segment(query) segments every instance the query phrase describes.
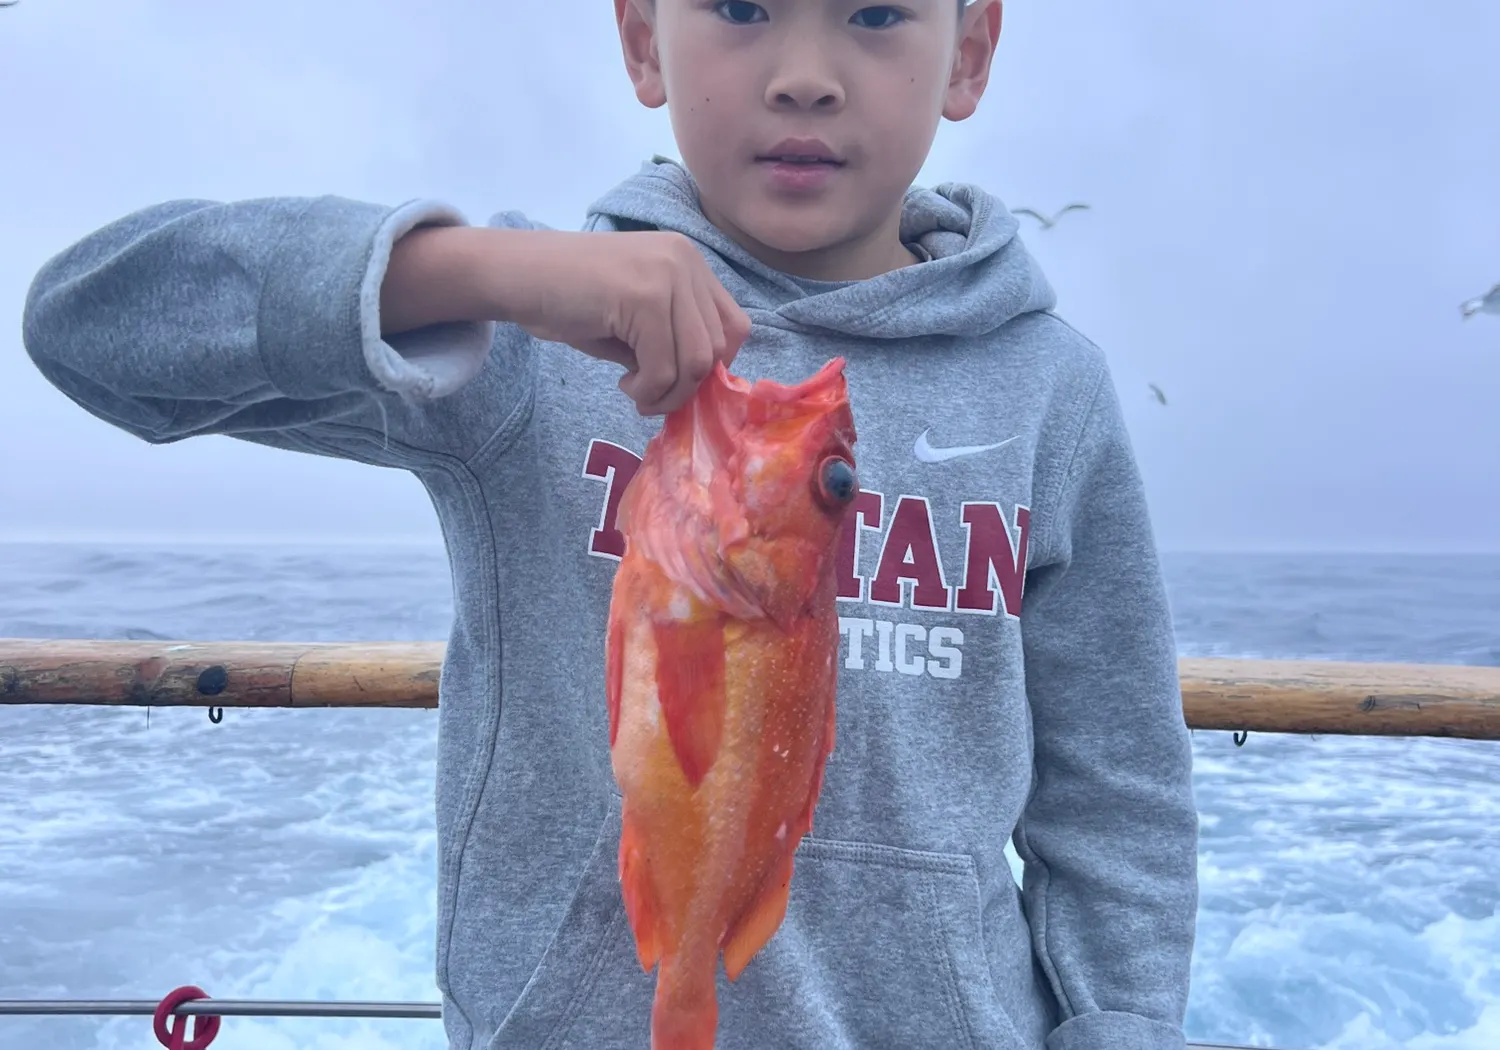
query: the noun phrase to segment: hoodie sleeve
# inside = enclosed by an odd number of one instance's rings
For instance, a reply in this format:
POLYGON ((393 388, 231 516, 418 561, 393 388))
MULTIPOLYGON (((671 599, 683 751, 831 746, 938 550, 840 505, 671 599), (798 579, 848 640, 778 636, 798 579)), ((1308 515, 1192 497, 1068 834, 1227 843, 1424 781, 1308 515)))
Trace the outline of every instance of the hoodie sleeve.
MULTIPOLYGON (((397 466, 409 466, 423 453, 466 454, 496 431, 528 397, 530 337, 514 326, 477 323, 438 325, 382 340, 378 296, 393 244, 420 225, 462 225, 465 220, 449 206, 419 201, 395 208, 334 197, 220 201, 170 201, 133 213, 87 236, 46 263, 32 282, 23 319, 24 346, 43 376, 90 413, 153 444, 204 434, 224 434, 266 444, 397 466), (488 383, 473 382, 482 371, 497 373, 488 383)), ((522 217, 508 212, 498 224, 529 227, 522 217)))
POLYGON ((1013 840, 1024 865, 1023 891, 1038 958, 1061 1007, 1061 1024, 1049 1035, 1047 1050, 1182 1050, 1197 906, 1197 815, 1192 792, 1190 740, 1182 710, 1173 628, 1140 479, 1113 385, 1102 367, 1098 384, 1088 393, 1078 443, 1036 530, 1046 552, 1028 582, 1021 624, 1035 747, 1033 790, 1013 840))

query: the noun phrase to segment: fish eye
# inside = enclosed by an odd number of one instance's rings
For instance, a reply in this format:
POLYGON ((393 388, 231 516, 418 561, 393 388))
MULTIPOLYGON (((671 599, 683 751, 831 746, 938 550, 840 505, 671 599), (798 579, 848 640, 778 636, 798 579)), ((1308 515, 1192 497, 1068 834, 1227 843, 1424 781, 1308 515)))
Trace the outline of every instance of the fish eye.
POLYGON ((817 494, 824 503, 832 507, 841 507, 851 503, 858 491, 858 480, 853 465, 841 457, 833 456, 822 461, 818 470, 816 488, 817 494))

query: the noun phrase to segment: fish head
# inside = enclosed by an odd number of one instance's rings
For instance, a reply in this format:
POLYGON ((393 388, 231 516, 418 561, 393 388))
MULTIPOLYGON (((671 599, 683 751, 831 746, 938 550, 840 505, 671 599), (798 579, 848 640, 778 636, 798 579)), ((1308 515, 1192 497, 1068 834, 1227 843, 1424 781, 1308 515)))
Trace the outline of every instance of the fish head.
POLYGON ((731 496, 717 505, 720 557, 737 590, 749 597, 772 621, 788 628, 824 590, 831 604, 834 585, 834 563, 841 534, 860 487, 853 448, 856 438, 842 358, 835 358, 807 380, 790 386, 767 380, 748 382, 718 367, 707 402, 717 414, 719 469, 731 496))
POLYGON ((824 590, 832 602, 834 563, 842 530, 860 488, 853 448, 856 438, 842 358, 835 358, 807 380, 789 385, 767 380, 747 381, 718 364, 686 404, 668 416, 621 505, 621 523, 631 542, 697 600, 738 618, 768 618, 787 630, 824 590))

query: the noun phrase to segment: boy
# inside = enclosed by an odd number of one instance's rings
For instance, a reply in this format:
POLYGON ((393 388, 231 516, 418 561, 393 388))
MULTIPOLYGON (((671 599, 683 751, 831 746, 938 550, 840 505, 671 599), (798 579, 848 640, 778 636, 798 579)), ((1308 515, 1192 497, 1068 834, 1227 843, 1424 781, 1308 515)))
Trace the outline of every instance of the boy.
POLYGON ((971 186, 911 189, 941 117, 967 119, 984 91, 1001 23, 1001 1, 907 0, 895 7, 846 0, 614 0, 625 63, 641 103, 668 107, 685 166, 658 159, 592 206, 586 232, 546 231, 511 211, 478 230, 438 203, 386 207, 335 198, 168 202, 124 218, 66 250, 40 271, 26 305, 25 346, 44 375, 89 411, 153 443, 210 433, 414 471, 433 497, 452 563, 457 606, 442 678, 436 805, 440 840, 437 975, 453 1048, 645 1048, 653 980, 636 963, 615 876, 620 817, 606 742, 602 659, 611 574, 622 547, 614 510, 658 417, 683 403, 718 358, 745 376, 801 381, 835 354, 847 357, 862 491, 838 561, 843 641, 838 734, 813 832, 800 848, 788 916, 735 986, 720 979, 720 1050, 960 1047, 1006 1050, 1180 1050, 1195 915, 1196 822, 1171 627, 1140 483, 1102 355, 1049 311, 1055 299, 1000 202, 971 186), (1026 866, 1018 891, 1002 850, 1010 836, 1026 866))

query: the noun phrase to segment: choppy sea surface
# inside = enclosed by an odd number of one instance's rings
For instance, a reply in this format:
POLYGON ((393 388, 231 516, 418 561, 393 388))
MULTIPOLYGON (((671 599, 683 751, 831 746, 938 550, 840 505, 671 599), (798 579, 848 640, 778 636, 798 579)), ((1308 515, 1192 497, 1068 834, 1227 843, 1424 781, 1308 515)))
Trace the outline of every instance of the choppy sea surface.
MULTIPOLYGON (((228 711, 218 726, 193 709, 0 708, 0 998, 158 998, 177 985, 196 982, 216 997, 434 1000, 434 711, 228 711)), ((1495 1050, 1500 1031, 1500 743, 1256 736, 1237 749, 1225 733, 1195 734, 1202 895, 1188 1030, 1191 1038, 1297 1050, 1495 1050)), ((440 640, 446 636, 452 594, 442 551, 417 548, 182 548, 0 545, 0 636, 286 640, 440 640)), ((1168 556, 1167 571, 1183 655, 1500 664, 1500 556, 1168 556)), ((443 1046, 440 1022, 225 1019, 214 1050, 429 1050, 443 1046)), ((0 1046, 132 1050, 155 1045, 148 1018, 0 1018, 0 1046)))

